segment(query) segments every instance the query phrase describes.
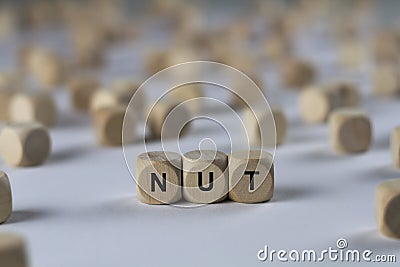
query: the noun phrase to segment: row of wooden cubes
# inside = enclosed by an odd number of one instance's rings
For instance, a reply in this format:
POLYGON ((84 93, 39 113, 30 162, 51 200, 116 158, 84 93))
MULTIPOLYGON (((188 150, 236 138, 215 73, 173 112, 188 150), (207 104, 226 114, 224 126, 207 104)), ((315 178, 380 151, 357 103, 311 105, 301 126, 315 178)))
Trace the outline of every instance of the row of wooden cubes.
POLYGON ((228 196, 233 201, 245 203, 256 203, 268 201, 272 198, 274 190, 274 169, 273 158, 271 154, 263 150, 238 151, 227 155, 223 152, 210 150, 196 150, 185 153, 182 157, 179 153, 161 151, 144 153, 137 156, 136 170, 137 195, 141 202, 149 204, 171 204, 184 199, 193 203, 215 203, 225 200, 228 196))

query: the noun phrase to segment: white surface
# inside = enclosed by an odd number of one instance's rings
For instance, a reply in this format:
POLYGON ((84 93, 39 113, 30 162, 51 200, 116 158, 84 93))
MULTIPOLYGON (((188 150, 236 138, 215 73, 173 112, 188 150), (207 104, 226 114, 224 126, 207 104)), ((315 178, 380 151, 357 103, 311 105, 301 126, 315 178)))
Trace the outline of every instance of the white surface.
MULTIPOLYGON (((374 144, 367 153, 351 156, 338 155, 330 151, 327 125, 311 126, 303 125, 297 115, 296 93, 282 90, 277 84, 273 69, 265 69, 270 95, 270 104, 283 106, 290 120, 289 135, 285 144, 277 149, 275 161, 275 194, 271 202, 250 205, 228 202, 191 209, 182 209, 171 206, 150 206, 139 203, 135 195, 135 185, 127 169, 121 148, 104 148, 96 145, 89 118, 69 110, 66 92, 58 92, 57 99, 62 109, 60 123, 51 132, 53 143, 53 152, 48 162, 42 167, 16 169, 1 164, 1 168, 9 174, 14 196, 14 212, 8 223, 0 226, 0 231, 15 231, 23 234, 28 242, 32 267, 145 266, 241 266, 274 265, 269 262, 260 263, 256 258, 257 251, 267 245, 272 249, 325 249, 330 246, 335 247, 337 238, 346 238, 350 248, 370 249, 377 253, 399 255, 400 242, 381 237, 376 230, 373 205, 375 187, 384 179, 400 177, 399 172, 390 167, 389 136, 391 129, 399 123, 400 107, 397 100, 374 100, 366 93, 364 97, 364 107, 371 113, 374 130, 374 144)), ((189 138, 183 139, 181 145, 185 151, 197 148, 197 140, 214 135, 221 130, 215 126, 197 123, 189 138)), ((367 85, 368 73, 362 75, 356 72, 344 75, 329 67, 321 71, 323 78, 336 79, 346 77, 357 82, 364 92, 368 91, 367 85)), ((126 75, 130 73, 129 62, 134 59, 127 57, 118 64, 125 66, 123 70, 113 69, 113 74, 126 75)), ((217 142, 224 150, 229 144, 222 139, 217 142)), ((111 55, 121 60, 119 51, 111 55)), ((327 61, 319 64, 330 65, 329 55, 327 61)), ((321 51, 320 61, 326 56, 321 51)))

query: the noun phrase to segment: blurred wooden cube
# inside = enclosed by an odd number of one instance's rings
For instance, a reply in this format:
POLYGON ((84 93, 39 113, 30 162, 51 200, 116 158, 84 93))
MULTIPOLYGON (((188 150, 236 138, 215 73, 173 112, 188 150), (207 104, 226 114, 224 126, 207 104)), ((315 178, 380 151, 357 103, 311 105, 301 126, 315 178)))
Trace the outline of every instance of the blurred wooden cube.
POLYGON ((347 38, 349 39, 342 40, 339 45, 339 61, 341 65, 347 68, 355 68, 367 63, 367 53, 365 45, 361 40, 353 38, 347 38))
POLYGON ((267 37, 265 43, 265 58, 268 60, 275 61, 279 61, 291 55, 292 50, 290 44, 288 40, 282 36, 277 34, 273 34, 275 35, 269 36, 267 37))
POLYGON ((156 49, 147 51, 145 59, 145 70, 148 75, 153 75, 162 70, 168 67, 168 57, 167 53, 169 53, 165 50, 154 50, 156 49))
POLYGON ((23 238, 19 235, 14 233, 10 233, 2 232, 0 235, 0 262, 2 266, 7 267, 28 267, 28 261, 25 242, 23 238))
POLYGON ((87 111, 89 108, 91 99, 94 93, 99 89, 100 83, 98 79, 94 77, 84 76, 82 77, 77 77, 70 81, 69 85, 70 93, 70 98, 73 106, 76 110, 81 111, 87 111))
POLYGON ((9 106, 9 113, 10 121, 17 122, 39 122, 46 126, 52 126, 56 123, 58 114, 56 105, 54 100, 50 94, 43 92, 31 92, 29 93, 20 93, 16 94, 11 98, 9 106))
POLYGON ((102 108, 109 107, 118 106, 122 106, 126 108, 134 95, 135 95, 134 103, 136 112, 138 113, 138 118, 141 118, 146 104, 146 100, 142 90, 142 93, 135 94, 138 89, 140 84, 136 82, 128 80, 116 80, 109 89, 103 88, 94 92, 91 98, 90 103, 90 110, 95 111, 102 108))
POLYGON ((400 33, 392 30, 388 30, 386 31, 378 32, 374 37, 372 41, 373 54, 376 61, 380 63, 389 63, 400 64, 400 33))
POLYGON ((125 114, 126 108, 122 106, 114 106, 112 107, 107 107, 96 110, 93 114, 94 120, 94 125, 98 142, 99 144, 109 146, 119 146, 123 144, 129 144, 133 142, 136 138, 136 118, 129 113, 125 114))
POLYGON ((391 149, 391 153, 394 166, 398 168, 400 168, 400 126, 394 128, 391 135, 390 145, 391 149))
POLYGON ((35 166, 43 164, 50 154, 51 146, 51 140, 47 129, 39 123, 33 122, 21 122, 17 123, 9 123, 3 128, 0 134, 0 152, 5 162, 10 165, 15 166, 35 166))
MULTIPOLYGON (((250 109, 244 109, 242 116, 243 125, 247 135, 249 145, 253 148, 258 148, 267 146, 272 147, 277 145, 280 140, 282 143, 283 138, 286 133, 282 132, 280 127, 285 128, 283 125, 276 125, 276 129, 274 126, 275 122, 273 111, 269 109, 265 110, 260 108, 256 108, 252 110, 250 109), (281 135, 281 137, 278 136, 281 135)), ((284 123, 284 120, 280 120, 276 123, 284 123)))
POLYGON ((336 82, 328 84, 308 87, 301 92, 299 99, 299 104, 300 114, 303 120, 308 123, 321 123, 326 121, 333 110, 344 107, 357 107, 360 101, 360 96, 356 87, 350 83, 342 82, 336 82))
POLYGON ((192 115, 195 115, 202 111, 203 107, 203 103, 204 101, 198 98, 204 97, 203 86, 203 85, 199 83, 195 83, 193 84, 189 84, 183 85, 173 89, 168 95, 171 99, 171 101, 179 102, 182 103, 187 102, 183 105, 190 111, 192 115))
POLYGON ((65 81, 67 74, 67 69, 64 62, 62 58, 55 53, 49 50, 38 48, 32 48, 27 55, 27 67, 30 73, 36 78, 40 85, 46 88, 52 88, 56 87, 60 85, 65 81))
POLYGON ((168 139, 181 137, 185 135, 190 128, 190 124, 191 116, 190 111, 183 105, 181 105, 177 102, 165 100, 162 100, 148 107, 148 117, 146 122, 151 132, 151 136, 158 139, 161 138, 166 138, 168 139))
POLYGON ((243 76, 237 77, 235 74, 230 80, 232 81, 229 88, 233 91, 229 94, 231 95, 230 106, 235 109, 241 109, 245 108, 254 107, 260 103, 262 96, 265 96, 265 92, 266 90, 265 85, 263 81, 259 75, 252 73, 254 74, 248 74, 249 78, 256 84, 250 87, 248 82, 244 80, 243 76))
POLYGON ((8 121, 10 116, 9 115, 9 107, 11 100, 15 93, 13 90, 0 89, 0 121, 8 121))
POLYGON ((377 226, 380 232, 384 235, 393 238, 400 239, 400 213, 398 212, 400 208, 400 179, 392 179, 383 182, 376 188, 375 197, 375 215, 377 226))
POLYGON ((275 122, 276 132, 276 141, 277 145, 280 145, 284 143, 286 139, 287 133, 288 124, 286 116, 283 110, 279 108, 272 108, 271 110, 275 122))
POLYGON ((373 85, 372 86, 374 94, 380 96, 387 97, 396 96, 400 95, 400 66, 396 64, 381 64, 375 69, 372 77, 373 81, 373 85))
POLYGON ((282 74, 282 80, 285 86, 291 88, 296 88, 300 89, 314 81, 316 75, 316 71, 311 63, 301 59, 287 59, 283 64, 282 71, 281 76, 282 74))
POLYGON ((329 121, 331 143, 334 150, 345 153, 358 153, 368 151, 372 138, 372 129, 369 116, 364 112, 358 109, 346 108, 341 108, 332 112, 330 116, 329 121))
POLYGON ((8 177, 4 172, 0 171, 0 224, 1 224, 7 221, 7 220, 10 216, 12 211, 12 194, 10 184, 8 177))

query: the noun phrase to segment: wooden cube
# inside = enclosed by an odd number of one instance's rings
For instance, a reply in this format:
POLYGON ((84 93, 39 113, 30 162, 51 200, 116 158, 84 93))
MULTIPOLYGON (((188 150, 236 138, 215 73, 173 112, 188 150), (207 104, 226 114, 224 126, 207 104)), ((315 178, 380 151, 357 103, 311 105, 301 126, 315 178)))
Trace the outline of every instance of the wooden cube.
POLYGON ((116 105, 127 107, 132 98, 133 95, 135 95, 134 103, 135 109, 138 113, 138 118, 142 117, 144 112, 143 111, 145 107, 145 101, 144 94, 135 94, 140 85, 139 83, 127 80, 116 80, 112 85, 110 89, 105 89, 105 88, 98 90, 94 93, 90 102, 90 110, 93 111, 106 107, 118 106, 116 105))
POLYGON ((204 95, 202 86, 203 85, 199 83, 196 83, 192 84, 187 84, 173 89, 168 95, 171 99, 171 101, 183 103, 183 102, 187 101, 189 101, 183 105, 190 111, 192 115, 195 115, 202 111, 203 105, 203 101, 197 98, 204 97, 204 95))
POLYGON ((320 123, 324 122, 328 119, 329 115, 334 109, 346 107, 354 107, 358 106, 360 100, 360 96, 356 87, 351 84, 342 82, 333 83, 319 86, 311 86, 302 91, 299 100, 299 104, 300 114, 303 120, 308 123, 320 123))
POLYGON ((398 126, 392 131, 390 143, 392 157, 393 163, 395 167, 400 168, 400 126, 398 126))
POLYGON ((397 96, 400 95, 400 72, 399 68, 397 64, 385 64, 378 66, 375 70, 373 74, 373 91, 375 95, 387 97, 397 96))
POLYGON ((22 88, 24 88, 24 79, 18 75, 16 75, 9 73, 0 73, 0 121, 8 121, 9 119, 9 105, 12 98, 16 93, 21 91, 22 88))
POLYGON ((64 82, 66 75, 66 68, 64 63, 62 59, 56 54, 50 51, 43 49, 38 48, 34 48, 29 51, 27 65, 28 63, 28 69, 36 78, 41 85, 46 88, 52 88, 61 85, 62 82, 64 82))
POLYGON ((147 120, 147 124, 151 132, 151 136, 154 138, 176 138, 180 136, 184 136, 190 128, 190 124, 188 124, 191 118, 189 110, 183 105, 179 105, 177 108, 178 103, 173 101, 169 101, 161 100, 154 105, 149 107, 148 117, 147 120))
POLYGON ((385 31, 379 32, 374 37, 372 45, 374 58, 377 62, 392 63, 398 64, 400 59, 400 48, 399 43, 400 37, 398 32, 394 31, 385 31))
POLYGON ((92 68, 98 67, 104 64, 106 55, 105 51, 106 43, 104 37, 100 31, 89 23, 84 25, 82 24, 78 26, 73 27, 72 38, 73 47, 75 52, 76 60, 77 64, 81 67, 92 68))
POLYGON ((242 116, 242 120, 244 125, 244 128, 247 134, 248 142, 251 147, 275 146, 279 144, 284 141, 286 134, 286 120, 282 117, 284 117, 282 112, 280 115, 278 109, 275 110, 275 116, 274 114, 274 110, 266 110, 257 108, 253 110, 249 109, 245 109, 242 116))
POLYGON ((340 43, 339 50, 339 61, 341 65, 347 68, 354 68, 358 67, 363 64, 366 63, 367 57, 367 52, 365 48, 365 44, 360 40, 355 38, 347 38, 346 40, 342 40, 340 43))
POLYGON ((290 42, 285 38, 281 35, 277 34, 275 34, 268 37, 265 42, 265 56, 267 60, 278 61, 283 59, 289 55, 290 55, 292 48, 291 50, 290 42))
POLYGON ((70 81, 69 85, 70 91, 70 96, 71 102, 74 108, 79 111, 87 111, 89 108, 91 99, 94 93, 99 89, 100 83, 97 78, 86 76, 81 77, 77 77, 70 81))
POLYGON ((147 52, 145 62, 145 70, 148 75, 153 75, 162 70, 168 67, 168 51, 164 50, 151 50, 147 52))
POLYGON ((288 125, 286 116, 283 110, 279 108, 273 108, 271 109, 275 123, 276 131, 276 141, 277 145, 279 145, 283 144, 286 138, 288 125))
POLYGON ((18 234, 10 233, 2 232, 4 233, 0 233, 0 260, 1 266, 8 267, 24 267, 28 266, 28 261, 26 253, 26 248, 24 239, 18 234))
POLYGON ((282 72, 282 80, 285 86, 292 88, 296 88, 301 89, 315 80, 316 72, 312 64, 306 61, 299 59, 289 59, 284 62, 282 72))
POLYGON ((127 144, 131 143, 135 140, 136 136, 136 118, 131 114, 127 112, 125 117, 126 108, 122 106, 116 106, 112 107, 107 107, 96 110, 93 114, 94 121, 94 125, 98 142, 99 144, 109 146, 119 146, 123 144, 121 143, 127 144), (124 135, 124 141, 123 138, 123 130, 125 130, 124 135))
POLYGON ((136 166, 136 181, 137 185, 136 189, 138 198, 141 202, 148 204, 171 204, 180 200, 182 196, 181 179, 181 168, 182 164, 180 155, 176 153, 170 152, 157 151, 155 152, 150 152, 141 154, 137 157, 136 166))
POLYGON ((12 194, 10 185, 8 177, 4 172, 0 171, 0 224, 5 222, 10 217, 12 210, 12 194))
POLYGON ((345 153, 357 153, 366 151, 370 147, 372 136, 372 129, 369 117, 365 112, 357 109, 342 108, 334 111, 331 115, 329 119, 330 132, 331 144, 334 150, 345 153))
POLYGON ((400 179, 392 179, 381 183, 377 188, 375 194, 375 215, 378 228, 381 233, 386 236, 394 238, 400 238, 400 212, 399 214, 400 206, 400 179))
POLYGON ((0 121, 8 121, 9 119, 9 107, 11 100, 15 93, 13 90, 4 89, 0 89, 0 121))
POLYGON ((249 151, 237 151, 229 155, 229 198, 233 201, 245 203, 256 203, 268 201, 272 198, 274 190, 274 168, 272 155, 265 151, 261 150, 253 150, 249 151))
POLYGON ((15 94, 12 98, 10 102, 9 111, 10 120, 14 122, 31 122, 36 121, 41 123, 46 126, 52 126, 56 123, 57 117, 57 110, 55 102, 50 94, 46 93, 38 92, 32 93, 21 93, 15 94))
POLYGON ((17 123, 9 123, 3 128, 0 134, 0 152, 5 162, 10 165, 17 166, 32 166, 41 165, 49 156, 51 145, 50 137, 47 129, 39 123, 33 122, 21 122, 17 123))
POLYGON ((23 76, 16 73, 3 72, 1 73, 0 74, 0 89, 15 90, 21 90, 25 85, 24 77, 23 76))
POLYGON ((227 197, 228 191, 228 156, 222 152, 209 150, 194 150, 196 151, 191 151, 184 154, 182 159, 183 173, 183 193, 184 199, 193 203, 213 203, 221 201, 227 197))
POLYGON ((231 93, 230 106, 235 109, 241 109, 251 107, 260 102, 260 93, 263 95, 265 91, 265 87, 262 81, 261 77, 253 73, 249 77, 255 84, 253 88, 249 88, 243 77, 239 77, 235 75, 230 79, 232 83, 230 86, 234 92, 231 93), (246 104, 245 100, 248 102, 246 104))

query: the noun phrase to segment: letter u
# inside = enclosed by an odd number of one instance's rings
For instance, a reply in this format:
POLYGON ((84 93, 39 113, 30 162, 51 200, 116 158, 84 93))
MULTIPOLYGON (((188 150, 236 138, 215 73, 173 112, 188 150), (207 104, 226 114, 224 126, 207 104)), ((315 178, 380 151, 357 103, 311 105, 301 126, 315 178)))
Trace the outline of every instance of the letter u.
POLYGON ((204 187, 203 184, 202 176, 202 172, 198 172, 198 185, 199 189, 206 192, 207 191, 209 191, 213 189, 213 184, 214 174, 213 172, 209 172, 209 183, 207 187, 204 187))

